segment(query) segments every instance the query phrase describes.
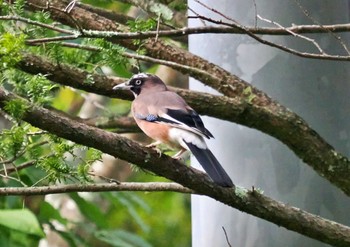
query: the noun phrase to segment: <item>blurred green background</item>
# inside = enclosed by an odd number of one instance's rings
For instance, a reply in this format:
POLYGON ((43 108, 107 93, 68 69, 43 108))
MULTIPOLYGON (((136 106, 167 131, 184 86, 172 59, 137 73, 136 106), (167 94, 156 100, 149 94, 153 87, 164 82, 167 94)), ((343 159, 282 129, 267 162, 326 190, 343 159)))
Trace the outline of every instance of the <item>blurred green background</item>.
MULTIPOLYGON (((141 247, 158 246, 178 247, 191 245, 191 235, 190 196, 178 193, 166 192, 101 192, 97 193, 76 193, 41 196, 0 196, 0 246, 117 246, 122 247, 137 246, 141 247)), ((1 86, 38 104, 53 107, 72 116, 103 120, 121 116, 129 116, 130 102, 92 94, 68 87, 53 84, 47 80, 45 75, 29 75, 17 69, 15 64, 20 58, 15 56, 21 51, 31 52, 57 62, 71 65, 89 72, 126 77, 131 76, 137 66, 139 70, 155 73, 171 82, 180 75, 163 67, 126 59, 120 56, 119 52, 124 52, 123 48, 98 39, 76 40, 72 43, 101 47, 104 51, 97 53, 85 50, 68 48, 55 44, 49 44, 37 47, 24 45, 24 39, 55 36, 54 31, 27 25, 19 25, 15 22, 0 22, 1 41, 1 86)), ((166 180, 138 169, 131 164, 102 154, 97 150, 81 146, 46 133, 23 122, 18 119, 26 106, 19 102, 12 102, 8 104, 12 117, 0 115, 0 160, 2 165, 0 183, 0 187, 24 187, 63 184, 105 182, 103 176, 123 181, 146 182, 166 180)), ((155 21, 148 19, 146 14, 130 5, 116 1, 82 1, 83 3, 137 18, 128 24, 130 28, 143 29, 154 28, 155 21)), ((0 1, 2 15, 17 15, 33 20, 49 24, 54 23, 46 12, 29 12, 24 7, 24 1, 17 1, 13 4, 9 4, 5 1, 0 1)), ((145 143, 151 142, 141 133, 125 133, 129 137, 145 143)), ((170 1, 173 6, 183 6, 179 10, 185 12, 184 1, 170 1)), ((138 52, 142 54, 142 41, 135 41, 140 47, 138 52)), ((87 76, 86 83, 93 83, 87 76)), ((119 129, 107 129, 117 133, 119 129)), ((55 23, 61 28, 68 27, 55 23)), ((178 43, 183 47, 187 43, 178 43)))

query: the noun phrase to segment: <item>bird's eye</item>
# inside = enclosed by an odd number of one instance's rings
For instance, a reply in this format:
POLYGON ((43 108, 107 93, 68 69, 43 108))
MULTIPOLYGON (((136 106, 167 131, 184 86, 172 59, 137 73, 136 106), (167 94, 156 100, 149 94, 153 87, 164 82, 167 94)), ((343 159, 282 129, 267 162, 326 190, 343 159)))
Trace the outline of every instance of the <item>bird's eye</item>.
POLYGON ((141 85, 142 81, 140 80, 136 80, 135 83, 135 85, 141 85))

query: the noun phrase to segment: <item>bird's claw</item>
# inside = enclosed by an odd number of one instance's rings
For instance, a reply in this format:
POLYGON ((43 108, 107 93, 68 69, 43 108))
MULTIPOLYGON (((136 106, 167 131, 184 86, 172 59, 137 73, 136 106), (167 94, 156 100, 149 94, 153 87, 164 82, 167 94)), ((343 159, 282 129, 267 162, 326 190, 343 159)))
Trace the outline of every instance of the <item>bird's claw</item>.
POLYGON ((186 160, 184 156, 186 156, 183 154, 185 154, 187 150, 183 149, 179 151, 179 152, 172 156, 172 158, 180 161, 183 162, 186 160))
POLYGON ((150 148, 154 148, 158 146, 158 145, 162 143, 159 141, 155 141, 157 142, 154 142, 150 144, 146 145, 146 147, 150 148))
POLYGON ((162 143, 158 141, 147 145, 146 146, 147 148, 151 148, 156 151, 159 155, 160 158, 162 154, 161 148, 160 150, 157 146, 162 143))
POLYGON ((185 161, 184 157, 180 156, 176 156, 175 158, 175 154, 173 157, 172 155, 172 158, 179 161, 183 163, 185 163, 185 161))

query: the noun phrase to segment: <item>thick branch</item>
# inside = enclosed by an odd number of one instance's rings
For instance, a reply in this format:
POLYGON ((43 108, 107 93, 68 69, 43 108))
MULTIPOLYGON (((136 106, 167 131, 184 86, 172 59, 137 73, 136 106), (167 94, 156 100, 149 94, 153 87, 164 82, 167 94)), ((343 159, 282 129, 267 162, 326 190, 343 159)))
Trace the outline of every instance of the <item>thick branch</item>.
MULTIPOLYGON (((245 212, 267 220, 288 229, 335 246, 350 246, 350 228, 332 221, 326 220, 298 209, 273 200, 261 194, 254 190, 250 192, 241 188, 224 188, 215 184, 203 173, 188 167, 166 155, 159 156, 157 152, 149 148, 145 148, 134 142, 124 137, 89 126, 65 117, 47 109, 33 106, 27 103, 28 108, 23 117, 24 120, 37 127, 80 144, 96 148, 106 153, 133 163, 156 174, 170 179, 200 194, 208 196, 221 202, 245 212)), ((0 88, 0 108, 4 109, 7 101, 18 98, 14 95, 6 92, 0 88)))
MULTIPOLYGON (((348 195, 350 195, 350 161, 343 155, 335 151, 333 147, 320 137, 314 130, 309 127, 305 121, 294 113, 274 102, 264 107, 250 102, 248 97, 255 97, 254 93, 246 95, 242 98, 238 97, 227 98, 227 97, 195 92, 186 90, 173 89, 185 98, 187 102, 201 114, 210 116, 238 123, 261 131, 276 138, 285 144, 299 157, 321 175, 341 189, 348 195)), ((96 93, 112 97, 118 97, 124 99, 132 99, 131 94, 125 94, 125 92, 113 91, 112 87, 123 80, 94 74, 93 77, 95 83, 85 83, 85 79, 89 74, 85 71, 63 64, 57 65, 40 57, 29 54, 24 54, 23 61, 19 63, 19 68, 29 73, 36 74, 38 73, 47 74, 49 79, 61 84, 96 93)))

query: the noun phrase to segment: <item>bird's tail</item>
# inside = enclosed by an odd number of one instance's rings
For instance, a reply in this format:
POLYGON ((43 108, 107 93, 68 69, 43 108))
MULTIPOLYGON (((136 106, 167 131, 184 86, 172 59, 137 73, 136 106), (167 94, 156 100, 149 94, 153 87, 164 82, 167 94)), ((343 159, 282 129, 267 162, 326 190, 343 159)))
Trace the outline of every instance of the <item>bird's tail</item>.
POLYGON ((207 173, 215 183, 223 187, 233 187, 234 185, 232 181, 217 159, 209 149, 203 149, 199 148, 195 145, 194 144, 185 142, 188 147, 190 150, 207 173))

